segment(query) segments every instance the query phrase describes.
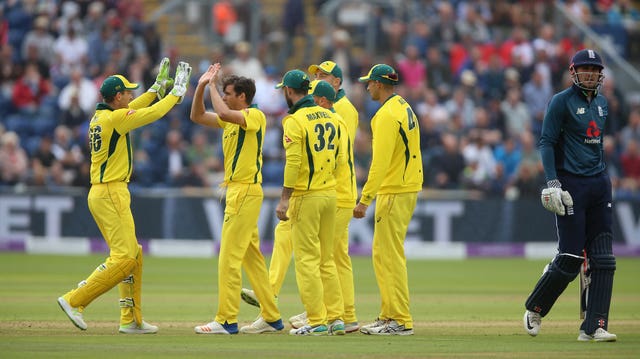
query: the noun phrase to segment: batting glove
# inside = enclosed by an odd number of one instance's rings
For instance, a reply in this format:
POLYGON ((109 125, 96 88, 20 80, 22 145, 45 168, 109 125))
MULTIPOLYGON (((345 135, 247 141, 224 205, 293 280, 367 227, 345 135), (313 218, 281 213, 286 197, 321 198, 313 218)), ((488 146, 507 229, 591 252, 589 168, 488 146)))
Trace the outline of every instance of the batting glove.
POLYGON ((159 70, 154 84, 149 88, 148 92, 156 93, 158 100, 164 98, 167 88, 173 84, 173 80, 169 77, 170 61, 168 57, 164 57, 161 62, 159 66, 159 70))
POLYGON ((564 216, 568 212, 569 215, 573 214, 573 201, 569 192, 562 190, 560 181, 556 179, 547 182, 548 188, 543 189, 541 195, 541 201, 544 208, 561 216, 564 216))
POLYGON ((183 98, 186 93, 189 84, 189 80, 192 70, 191 66, 188 63, 180 61, 178 65, 175 76, 173 88, 170 93, 175 96, 179 97, 178 104, 182 102, 183 98))

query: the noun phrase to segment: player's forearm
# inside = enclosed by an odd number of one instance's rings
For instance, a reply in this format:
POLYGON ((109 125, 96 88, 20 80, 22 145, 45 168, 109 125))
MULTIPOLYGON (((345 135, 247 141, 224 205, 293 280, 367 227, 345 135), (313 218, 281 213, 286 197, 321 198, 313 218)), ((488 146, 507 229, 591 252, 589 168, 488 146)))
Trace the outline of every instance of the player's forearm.
POLYGON ((284 186, 282 190, 281 196, 281 200, 283 200, 288 201, 290 198, 295 188, 291 187, 284 186))
POLYGON ((223 100, 217 89, 214 85, 210 85, 209 90, 211 100, 215 111, 222 121, 233 123, 237 124, 243 127, 247 126, 246 125, 246 121, 244 116, 241 111, 234 110, 230 109, 227 105, 223 100))
POLYGON ((198 124, 210 127, 219 127, 217 121, 217 114, 213 113, 207 113, 204 104, 204 91, 207 84, 198 84, 194 93, 194 96, 191 107, 190 116, 191 121, 198 124))
POLYGON ((151 92, 145 92, 129 103, 129 108, 139 110, 137 109, 142 109, 148 107, 153 101, 156 97, 156 94, 151 92))
POLYGON ((141 109, 133 113, 129 112, 125 117, 125 121, 123 121, 117 129, 127 132, 146 125, 159 119, 166 115, 173 107, 177 102, 179 98, 173 95, 169 95, 164 98, 152 106, 141 109))

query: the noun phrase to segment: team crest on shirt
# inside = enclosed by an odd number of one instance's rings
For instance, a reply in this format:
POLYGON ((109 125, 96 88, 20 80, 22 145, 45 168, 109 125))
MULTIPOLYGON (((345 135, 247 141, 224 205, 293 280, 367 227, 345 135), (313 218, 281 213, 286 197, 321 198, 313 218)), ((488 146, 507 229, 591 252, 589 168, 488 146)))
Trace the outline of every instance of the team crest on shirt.
POLYGON ((604 112, 601 106, 598 106, 598 112, 600 117, 604 116, 604 112))
POLYGON ((584 107, 581 107, 577 109, 576 113, 577 115, 581 115, 586 113, 586 111, 584 107))

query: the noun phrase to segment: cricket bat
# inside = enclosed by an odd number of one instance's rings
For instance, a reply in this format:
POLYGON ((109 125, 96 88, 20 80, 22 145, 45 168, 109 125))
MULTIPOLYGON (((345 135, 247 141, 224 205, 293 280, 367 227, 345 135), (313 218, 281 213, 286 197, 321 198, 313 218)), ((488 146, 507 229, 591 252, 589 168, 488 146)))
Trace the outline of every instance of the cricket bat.
POLYGON ((584 319, 586 314, 587 306, 587 302, 588 290, 590 282, 590 279, 587 273, 588 269, 588 260, 586 256, 586 252, 583 250, 584 260, 580 268, 579 277, 579 288, 580 310, 579 315, 580 319, 584 319))

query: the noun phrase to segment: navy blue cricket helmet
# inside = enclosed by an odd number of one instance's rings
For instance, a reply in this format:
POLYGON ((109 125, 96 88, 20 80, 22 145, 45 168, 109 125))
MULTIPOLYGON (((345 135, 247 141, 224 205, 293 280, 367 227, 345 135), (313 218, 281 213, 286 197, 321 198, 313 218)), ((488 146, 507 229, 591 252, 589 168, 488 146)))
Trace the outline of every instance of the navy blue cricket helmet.
POLYGON ((602 84, 604 77, 603 71, 604 67, 601 56, 594 50, 590 49, 584 49, 579 51, 572 57, 569 69, 573 83, 580 88, 587 91, 597 91, 602 84), (591 78, 595 73, 591 71, 581 71, 579 72, 575 69, 582 66, 594 66, 599 68, 598 77, 595 81, 591 78))

